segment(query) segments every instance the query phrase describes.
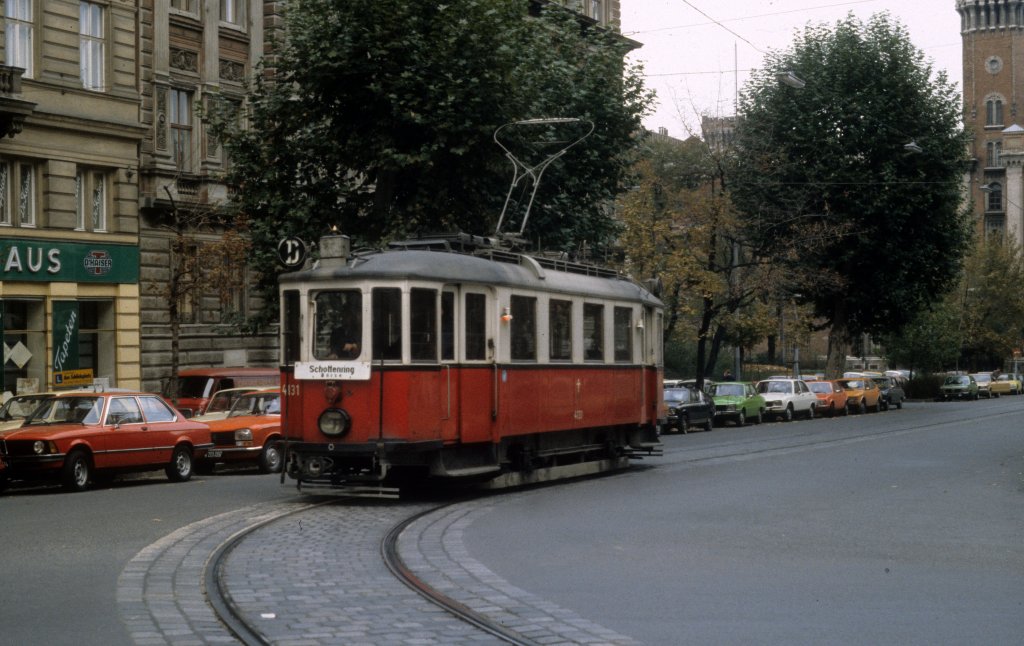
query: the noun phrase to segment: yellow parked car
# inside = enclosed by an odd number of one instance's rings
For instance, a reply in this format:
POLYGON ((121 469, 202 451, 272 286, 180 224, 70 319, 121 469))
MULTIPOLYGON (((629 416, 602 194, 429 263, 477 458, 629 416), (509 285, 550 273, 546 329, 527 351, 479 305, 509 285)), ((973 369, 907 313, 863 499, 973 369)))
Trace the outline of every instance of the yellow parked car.
POLYGON ((848 396, 848 405, 851 412, 865 413, 870 409, 878 413, 881 409, 881 393, 879 388, 873 380, 867 377, 853 377, 837 380, 838 385, 845 390, 848 396))
POLYGON ((1009 374, 1000 374, 992 380, 991 389, 994 394, 1003 395, 1016 395, 1021 393, 1022 387, 1021 381, 1013 375, 1009 374))

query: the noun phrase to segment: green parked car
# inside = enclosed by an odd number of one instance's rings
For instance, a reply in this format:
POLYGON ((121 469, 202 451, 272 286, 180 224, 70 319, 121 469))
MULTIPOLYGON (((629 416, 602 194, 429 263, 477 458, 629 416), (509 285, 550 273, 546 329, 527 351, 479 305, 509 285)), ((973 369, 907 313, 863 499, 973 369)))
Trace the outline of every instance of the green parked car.
POLYGON ((952 375, 946 377, 940 389, 940 394, 939 399, 943 401, 954 399, 964 399, 977 400, 979 397, 979 387, 973 376, 967 375, 952 375))
POLYGON ((714 421, 720 425, 727 421, 733 421, 738 426, 744 426, 748 420, 752 420, 759 424, 763 421, 766 405, 764 398, 757 392, 752 384, 743 382, 720 382, 714 384, 710 391, 715 407, 714 421))

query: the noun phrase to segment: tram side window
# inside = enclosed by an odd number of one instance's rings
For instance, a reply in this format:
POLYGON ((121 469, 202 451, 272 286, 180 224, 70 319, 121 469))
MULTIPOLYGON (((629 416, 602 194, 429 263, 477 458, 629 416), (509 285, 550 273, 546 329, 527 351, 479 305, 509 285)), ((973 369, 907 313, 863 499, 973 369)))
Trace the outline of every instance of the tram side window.
POLYGON ((416 361, 437 361, 438 353, 437 316, 437 290, 415 288, 410 291, 410 326, 411 360, 416 361))
POLYGON ((536 361, 536 298, 520 296, 512 296, 510 302, 512 318, 511 322, 511 360, 536 361))
POLYGON ((292 365, 300 359, 300 307, 299 292, 295 290, 284 291, 284 310, 282 318, 282 336, 281 345, 283 353, 283 365, 292 365))
POLYGON ((486 360, 486 298, 484 294, 469 293, 465 294, 465 360, 486 360))
POLYGON ((373 314, 373 359, 400 360, 402 356, 402 322, 401 291, 396 288, 379 288, 373 290, 372 296, 373 314))
POLYGON ((455 293, 447 291, 442 293, 442 303, 441 322, 442 360, 447 361, 454 360, 454 345, 455 323, 454 303, 455 293))
POLYGON ((348 360, 357 358, 361 354, 362 330, 362 293, 356 289, 325 291, 318 293, 315 297, 316 316, 315 325, 316 336, 314 350, 314 358, 322 360, 348 360))
POLYGON ((604 327, 604 306, 600 304, 584 303, 583 310, 583 322, 584 356, 585 360, 600 361, 604 359, 604 341, 603 337, 604 327))
POLYGON ((572 302, 552 299, 549 303, 549 318, 550 360, 571 360, 572 356, 572 302))
POLYGON ((624 307, 614 307, 614 315, 613 328, 614 338, 614 356, 616 362, 633 362, 633 345, 631 337, 631 323, 632 309, 624 307))

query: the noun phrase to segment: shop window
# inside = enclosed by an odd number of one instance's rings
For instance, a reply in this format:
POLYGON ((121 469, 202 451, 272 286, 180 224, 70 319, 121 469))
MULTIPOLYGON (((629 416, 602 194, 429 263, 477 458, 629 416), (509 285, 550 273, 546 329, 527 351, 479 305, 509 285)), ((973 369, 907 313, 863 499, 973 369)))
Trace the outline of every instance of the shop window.
POLYGON ((113 300, 84 300, 79 302, 79 369, 92 369, 94 377, 107 379, 111 385, 116 385, 116 323, 115 309, 113 300))
POLYGON ((536 346, 536 298, 521 296, 512 296, 510 304, 512 317, 510 322, 511 338, 511 359, 525 361, 535 361, 537 357, 536 346))
POLYGON ((3 314, 3 380, 1 392, 9 392, 21 394, 46 390, 46 368, 47 364, 46 339, 45 304, 40 300, 24 300, 4 299, 1 303, 3 314))

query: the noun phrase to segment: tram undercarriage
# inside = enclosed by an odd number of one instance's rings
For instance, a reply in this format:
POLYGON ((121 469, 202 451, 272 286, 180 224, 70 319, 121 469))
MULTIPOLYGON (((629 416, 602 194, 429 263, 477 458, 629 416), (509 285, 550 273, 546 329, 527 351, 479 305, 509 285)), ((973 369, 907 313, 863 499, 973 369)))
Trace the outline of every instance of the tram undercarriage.
POLYGON ((660 454, 661 446, 654 428, 632 426, 583 429, 506 437, 498 443, 480 443, 442 446, 440 442, 407 443, 387 440, 356 445, 286 444, 285 471, 301 490, 336 490, 341 493, 350 488, 378 487, 396 490, 413 483, 434 482, 460 482, 487 489, 499 489, 627 468, 632 460, 660 454))

